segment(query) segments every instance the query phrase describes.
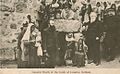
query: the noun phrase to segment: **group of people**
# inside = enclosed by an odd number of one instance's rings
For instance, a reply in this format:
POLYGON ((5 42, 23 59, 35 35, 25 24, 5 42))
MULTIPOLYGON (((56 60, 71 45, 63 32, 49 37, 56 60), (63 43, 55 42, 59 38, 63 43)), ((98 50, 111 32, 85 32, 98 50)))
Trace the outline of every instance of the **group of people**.
POLYGON ((49 68, 53 68, 57 66, 66 66, 67 64, 66 60, 71 60, 72 62, 72 66, 76 66, 81 67, 85 66, 87 62, 87 64, 95 63, 97 67, 99 64, 100 66, 101 54, 101 50, 102 48, 102 53, 107 62, 112 61, 114 60, 117 55, 116 55, 120 46, 120 37, 119 39, 120 31, 120 6, 116 7, 115 3, 110 6, 110 4, 108 8, 107 2, 104 2, 102 6, 100 2, 97 2, 96 6, 91 6, 90 1, 86 2, 81 2, 81 6, 76 4, 76 0, 54 0, 50 3, 47 3, 46 0, 41 0, 41 3, 37 11, 38 15, 35 21, 32 21, 31 15, 27 15, 27 21, 24 22, 22 27, 21 28, 21 32, 19 36, 18 37, 18 47, 19 51, 18 56, 18 67, 21 68, 38 68, 42 67, 49 68), (76 32, 71 33, 61 32, 56 31, 56 29, 54 25, 54 19, 75 20, 79 21, 82 24, 80 29, 76 32), (38 23, 38 25, 35 24, 38 23))

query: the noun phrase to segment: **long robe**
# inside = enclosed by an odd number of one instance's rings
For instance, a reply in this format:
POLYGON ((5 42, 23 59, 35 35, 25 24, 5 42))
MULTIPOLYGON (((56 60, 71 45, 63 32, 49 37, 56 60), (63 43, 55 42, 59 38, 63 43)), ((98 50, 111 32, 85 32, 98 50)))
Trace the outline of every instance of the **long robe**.
POLYGON ((90 60, 94 60, 95 63, 100 62, 100 37, 102 32, 101 28, 102 30, 101 26, 103 25, 99 24, 101 23, 96 21, 88 25, 88 28, 86 36, 88 36, 86 38, 86 42, 88 46, 88 59, 90 60), (98 36, 99 39, 98 40, 96 39, 98 36))
POLYGON ((37 48, 35 47, 35 43, 36 37, 34 32, 35 31, 31 32, 31 28, 34 24, 33 23, 29 23, 29 24, 26 31, 23 36, 21 40, 21 48, 22 52, 21 59, 23 62, 23 66, 26 68, 33 68, 37 67, 37 48))

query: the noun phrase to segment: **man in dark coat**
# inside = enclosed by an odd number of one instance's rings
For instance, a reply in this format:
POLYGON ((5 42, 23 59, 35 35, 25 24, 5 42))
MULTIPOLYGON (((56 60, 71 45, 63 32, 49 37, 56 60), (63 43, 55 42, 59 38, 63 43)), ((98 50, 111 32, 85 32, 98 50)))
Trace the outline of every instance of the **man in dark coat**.
POLYGON ((46 4, 46 0, 42 0, 41 3, 41 4, 38 10, 38 19, 37 19, 39 26, 38 25, 38 30, 41 31, 42 43, 42 49, 45 50, 46 50, 46 41, 45 43, 46 39, 46 32, 43 30, 46 29, 48 26, 50 18, 49 20, 50 16, 50 13, 49 15, 50 11, 50 5, 46 5, 45 2, 46 4))
POLYGON ((117 19, 116 23, 118 24, 117 27, 117 37, 116 35, 117 39, 117 44, 119 52, 120 52, 119 48, 120 50, 120 36, 119 38, 120 34, 120 6, 118 6, 117 15, 117 19))
POLYGON ((93 63, 92 62, 96 64, 96 66, 100 64, 100 39, 102 31, 101 28, 102 24, 101 26, 101 21, 100 23, 97 19, 96 21, 97 14, 94 12, 93 11, 90 15, 91 19, 91 23, 88 25, 88 29, 86 33, 86 42, 88 46, 88 54, 87 52, 88 55, 89 63, 93 63))
POLYGON ((46 39, 45 43, 46 41, 46 49, 49 57, 48 58, 47 67, 50 68, 54 68, 56 64, 56 53, 57 49, 56 42, 56 35, 54 34, 56 34, 54 25, 52 24, 55 22, 51 21, 50 22, 50 26, 49 27, 45 29, 46 39))
POLYGON ((104 22, 105 28, 106 36, 104 40, 105 48, 106 52, 105 50, 106 59, 108 62, 114 60, 115 56, 115 52, 117 40, 117 32, 119 28, 118 29, 119 25, 118 27, 119 23, 118 24, 119 21, 116 15, 115 16, 116 12, 114 9, 109 8, 108 10, 107 8, 107 15, 105 17, 104 22))
POLYGON ((44 25, 45 21, 45 16, 44 18, 45 14, 45 0, 44 1, 42 0, 40 5, 38 9, 37 10, 38 18, 37 19, 39 26, 38 25, 39 31, 42 31, 44 28, 45 23, 44 25))
POLYGON ((66 37, 66 33, 64 32, 59 32, 57 37, 58 39, 58 47, 60 48, 59 53, 59 58, 60 62, 59 60, 59 66, 65 66, 66 65, 65 61, 65 57, 64 59, 67 48, 67 43, 65 37, 66 37))

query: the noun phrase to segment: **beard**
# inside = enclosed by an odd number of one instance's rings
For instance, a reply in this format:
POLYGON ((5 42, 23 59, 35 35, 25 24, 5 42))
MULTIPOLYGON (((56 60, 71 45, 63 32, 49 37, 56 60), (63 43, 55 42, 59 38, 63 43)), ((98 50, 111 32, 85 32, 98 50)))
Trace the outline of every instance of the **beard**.
POLYGON ((95 22, 96 21, 95 17, 93 20, 91 17, 91 23, 95 22))

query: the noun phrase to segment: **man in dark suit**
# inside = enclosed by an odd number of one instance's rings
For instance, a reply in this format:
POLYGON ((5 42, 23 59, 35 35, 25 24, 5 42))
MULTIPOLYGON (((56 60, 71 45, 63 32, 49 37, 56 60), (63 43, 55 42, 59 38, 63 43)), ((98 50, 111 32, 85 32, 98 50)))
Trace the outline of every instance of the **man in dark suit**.
POLYGON ((106 51, 105 52, 106 57, 105 55, 107 61, 109 62, 110 61, 114 60, 115 56, 116 42, 117 42, 116 38, 117 40, 117 33, 118 29, 119 25, 118 27, 119 23, 118 24, 119 21, 116 15, 115 16, 116 12, 114 9, 110 8, 108 10, 107 8, 107 12, 106 10, 107 14, 104 19, 104 21, 106 36, 104 40, 105 48, 106 51))
POLYGON ((87 52, 88 55, 89 63, 93 63, 92 62, 96 64, 97 67, 100 63, 100 39, 102 31, 101 28, 102 24, 101 26, 101 21, 100 23, 97 19, 96 21, 97 15, 95 12, 93 12, 90 14, 91 20, 91 22, 88 26, 88 28, 86 34, 86 42, 88 46, 88 54, 87 52))
POLYGON ((54 22, 50 20, 50 22, 49 27, 45 29, 46 39, 46 49, 48 54, 48 58, 47 67, 50 68, 54 68, 56 64, 56 53, 57 49, 56 42, 56 35, 54 34, 56 34, 54 25, 53 24, 54 22))

